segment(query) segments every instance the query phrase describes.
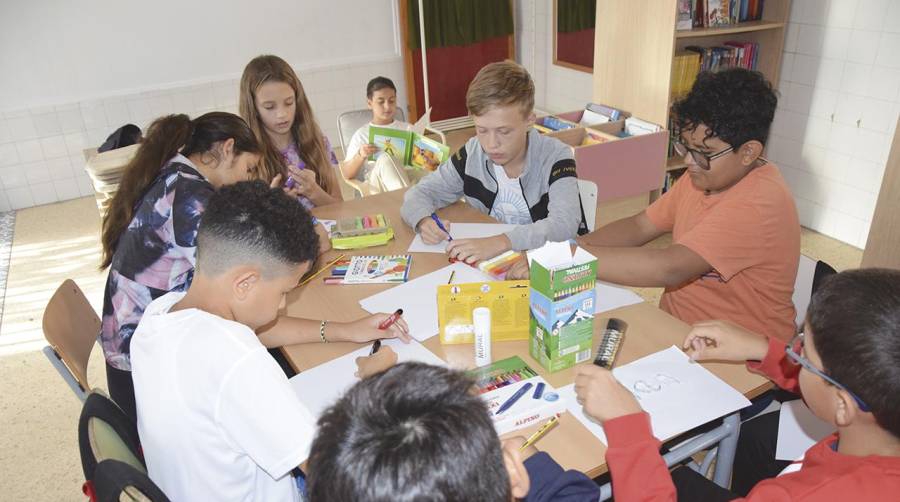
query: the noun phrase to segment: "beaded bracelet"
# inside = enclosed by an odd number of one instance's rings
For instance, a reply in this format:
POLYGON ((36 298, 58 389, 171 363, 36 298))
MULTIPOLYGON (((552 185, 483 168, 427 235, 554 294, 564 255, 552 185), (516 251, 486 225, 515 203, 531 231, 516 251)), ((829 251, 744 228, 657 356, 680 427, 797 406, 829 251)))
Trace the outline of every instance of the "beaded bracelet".
POLYGON ((326 340, 325 335, 325 328, 328 321, 327 320, 323 320, 320 325, 320 338, 322 343, 328 343, 328 340, 326 340))

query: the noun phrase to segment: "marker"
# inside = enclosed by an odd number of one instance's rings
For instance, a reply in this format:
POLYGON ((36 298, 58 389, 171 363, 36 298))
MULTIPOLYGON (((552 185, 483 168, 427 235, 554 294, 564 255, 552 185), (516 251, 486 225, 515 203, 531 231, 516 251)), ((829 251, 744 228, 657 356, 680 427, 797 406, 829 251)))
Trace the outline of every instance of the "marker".
POLYGON ((431 217, 436 224, 437 224, 438 228, 447 234, 448 238, 448 240, 452 241, 453 239, 449 232, 444 226, 442 222, 439 218, 436 213, 431 213, 431 217))
POLYGON ((381 341, 382 340, 378 339, 373 343, 369 356, 373 355, 378 352, 381 346, 381 341))
POLYGON ((559 415, 554 415, 542 426, 533 434, 526 440, 520 448, 520 451, 525 449, 530 446, 536 442, 541 438, 558 423, 559 415))
POLYGON ((545 385, 543 382, 539 382, 537 385, 533 394, 533 399, 541 399, 542 396, 544 391, 545 385))
POLYGON ((514 405, 533 385, 531 382, 528 382, 523 386, 505 402, 502 404, 496 413, 498 415, 505 411, 514 405))
POLYGON ((454 270, 450 272, 452 273, 451 274, 448 280, 447 284, 452 284, 453 279, 455 275, 455 270, 454 270))
POLYGON ((396 322, 403 313, 403 308, 397 310, 381 323, 377 326, 379 330, 386 330, 396 322))

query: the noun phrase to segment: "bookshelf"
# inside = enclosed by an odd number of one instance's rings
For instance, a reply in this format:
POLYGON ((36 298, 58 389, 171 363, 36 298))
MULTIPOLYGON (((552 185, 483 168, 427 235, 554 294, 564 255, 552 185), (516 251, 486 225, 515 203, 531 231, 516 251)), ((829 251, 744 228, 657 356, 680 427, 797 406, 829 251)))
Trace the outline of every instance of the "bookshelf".
MULTIPOLYGON (((788 16, 790 9, 790 0, 765 0, 761 20, 741 23, 723 27, 676 30, 677 0, 601 0, 597 4, 593 83, 593 101, 629 111, 635 116, 667 126, 672 98, 670 91, 673 77, 673 56, 688 46, 712 47, 733 41, 759 44, 757 68, 777 89, 788 16)), ((664 168, 666 173, 685 168, 683 160, 676 157, 668 159, 664 168)))

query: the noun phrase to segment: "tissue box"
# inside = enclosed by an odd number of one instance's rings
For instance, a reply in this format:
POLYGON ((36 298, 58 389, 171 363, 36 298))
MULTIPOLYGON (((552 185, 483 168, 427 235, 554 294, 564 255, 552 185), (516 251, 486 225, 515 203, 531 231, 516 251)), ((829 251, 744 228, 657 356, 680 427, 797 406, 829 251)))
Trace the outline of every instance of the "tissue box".
POLYGON ((565 369, 590 359, 594 327, 593 321, 596 298, 596 257, 578 247, 574 255, 570 253, 568 244, 551 243, 529 255, 531 262, 529 302, 530 308, 529 341, 530 355, 548 371, 553 372, 565 369), (566 256, 559 256, 564 252, 566 256))

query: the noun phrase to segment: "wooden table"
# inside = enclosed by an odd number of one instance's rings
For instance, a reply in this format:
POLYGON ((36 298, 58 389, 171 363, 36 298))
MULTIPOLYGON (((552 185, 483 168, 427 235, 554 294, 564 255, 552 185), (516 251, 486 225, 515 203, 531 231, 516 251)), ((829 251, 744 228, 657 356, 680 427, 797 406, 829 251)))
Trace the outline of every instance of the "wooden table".
MULTIPOLYGON (((648 303, 642 303, 606 312, 595 318, 595 335, 605 326, 607 317, 618 317, 629 323, 628 334, 617 360, 617 364, 624 364, 675 344, 679 347, 690 329, 688 325, 648 303)), ((286 314, 307 318, 340 321, 353 321, 367 314, 357 302, 385 289, 390 285, 363 285, 327 286, 317 279, 289 294, 286 303, 286 314)), ((549 453, 565 468, 579 470, 593 477, 606 472, 605 457, 606 447, 570 414, 563 414, 558 427, 537 444, 540 449, 549 453)), ((349 254, 405 254, 415 233, 400 218, 399 213, 404 191, 400 190, 313 209, 317 218, 334 219, 382 212, 392 221, 396 239, 385 246, 353 251, 349 254)), ((351 343, 287 345, 282 350, 296 371, 305 370, 355 350, 362 345, 351 343)), ((746 370, 743 364, 703 363, 705 367, 750 399, 770 388, 767 380, 746 370)), ((517 354, 556 388, 573 383, 574 368, 549 374, 529 354, 527 341, 492 343, 492 354, 495 361, 517 354)), ((438 336, 433 336, 422 344, 454 367, 474 368, 473 345, 441 345, 438 336)), ((495 221, 461 202, 437 212, 441 218, 453 222, 491 222, 495 221)), ((417 253, 413 256, 410 280, 448 265, 446 255, 431 253, 417 253)), ((536 425, 511 434, 528 436, 540 425, 536 425)), ((324 264, 341 252, 331 251, 319 259, 324 264)), ((433 298, 422 298, 423 308, 432 308, 433 298)), ((595 352, 601 337, 595 336, 595 352)))

